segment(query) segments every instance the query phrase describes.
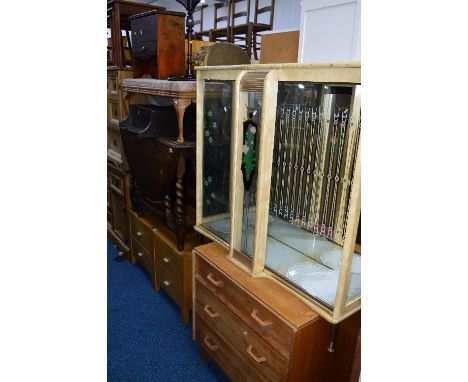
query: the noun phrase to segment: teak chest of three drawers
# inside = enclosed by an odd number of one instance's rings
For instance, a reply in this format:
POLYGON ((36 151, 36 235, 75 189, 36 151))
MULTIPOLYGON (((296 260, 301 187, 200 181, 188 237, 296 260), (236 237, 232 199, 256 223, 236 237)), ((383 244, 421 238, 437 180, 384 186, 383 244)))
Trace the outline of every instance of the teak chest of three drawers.
MULTIPOLYGON (((233 381, 282 381, 333 382, 348 381, 352 366, 357 334, 357 330, 345 330, 337 343, 338 352, 328 353, 327 347, 330 336, 330 325, 308 306, 288 291, 270 280, 252 277, 239 268, 227 258, 228 250, 216 243, 211 243, 195 248, 193 252, 194 271, 193 288, 193 336, 202 346, 202 357, 207 356, 216 362, 233 381)), ((359 318, 353 316, 354 328, 359 318)))
POLYGON ((162 224, 152 219, 144 217, 139 217, 134 211, 130 212, 131 233, 132 263, 137 262, 146 269, 151 276, 153 288, 158 291, 162 289, 178 304, 181 310, 181 319, 183 323, 188 323, 189 319, 189 313, 192 306, 192 268, 191 251, 194 246, 193 241, 187 241, 182 251, 178 250, 174 235, 162 224))

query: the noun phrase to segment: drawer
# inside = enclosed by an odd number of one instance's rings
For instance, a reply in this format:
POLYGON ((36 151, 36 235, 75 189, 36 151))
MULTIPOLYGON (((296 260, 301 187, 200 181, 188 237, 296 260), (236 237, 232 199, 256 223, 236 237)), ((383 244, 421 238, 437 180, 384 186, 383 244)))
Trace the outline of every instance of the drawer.
POLYGON ((261 376, 256 373, 254 369, 249 366, 235 350, 210 328, 208 324, 205 323, 197 314, 195 328, 195 335, 197 340, 203 348, 220 367, 232 381, 241 382, 249 382, 266 381, 261 376))
POLYGON ((153 254, 148 252, 142 245, 132 238, 132 249, 134 258, 152 275, 154 274, 154 263, 153 254))
POLYGON ((132 51, 133 57, 139 59, 144 60, 148 60, 152 58, 156 58, 157 56, 157 43, 155 42, 142 42, 140 43, 135 43, 132 47, 132 51))
POLYGON ((111 129, 107 129, 107 149, 112 151, 122 156, 123 150, 123 146, 121 138, 120 131, 111 129))
POLYGON ((107 120, 116 123, 117 125, 120 119, 120 108, 119 101, 117 100, 108 99, 107 102, 107 120))
POLYGON ((154 240, 155 250, 155 259, 159 267, 166 270, 172 274, 183 273, 183 258, 178 254, 173 252, 171 248, 166 245, 161 239, 155 236, 154 240))
POLYGON ((281 353, 283 357, 289 359, 294 333, 294 328, 289 325, 280 317, 236 284, 229 278, 205 261, 201 256, 197 255, 195 275, 196 279, 206 287, 238 316, 252 328, 267 342, 281 353))
POLYGON ((109 98, 117 100, 119 96, 119 90, 120 92, 118 78, 117 74, 113 75, 108 74, 107 81, 107 86, 108 96, 109 98))
POLYGON ((153 254, 153 234, 151 230, 142 223, 133 215, 131 215, 131 233, 133 238, 149 253, 153 254))
POLYGON ((117 172, 123 173, 125 167, 124 163, 122 159, 122 156, 117 153, 113 152, 115 151, 108 150, 107 153, 107 160, 108 168, 111 167, 117 172))
POLYGON ((288 368, 288 362, 272 347, 268 344, 253 330, 245 323, 241 320, 227 307, 205 287, 198 281, 196 283, 196 312, 219 334, 239 352, 254 369, 269 381, 282 381, 286 380, 288 368))
POLYGON ((122 178, 110 172, 108 172, 109 185, 110 191, 114 193, 119 195, 122 199, 124 194, 123 182, 122 178))
POLYGON ((149 41, 156 42, 157 40, 157 17, 159 17, 155 14, 144 17, 138 18, 131 20, 132 40, 132 49, 135 44, 149 41))
POLYGON ((160 285, 163 290, 180 306, 182 306, 183 300, 183 276, 181 272, 173 274, 166 269, 160 268, 161 267, 157 264, 156 272, 158 281, 160 279, 160 285))

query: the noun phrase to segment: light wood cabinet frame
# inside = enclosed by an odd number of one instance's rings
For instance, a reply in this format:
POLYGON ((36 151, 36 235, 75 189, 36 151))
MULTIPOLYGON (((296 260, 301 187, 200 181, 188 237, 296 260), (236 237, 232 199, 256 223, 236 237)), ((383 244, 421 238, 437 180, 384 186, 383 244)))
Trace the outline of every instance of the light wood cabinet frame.
MULTIPOLYGON (((197 176, 196 189, 197 197, 196 230, 211 239, 218 242, 229 249, 229 258, 252 276, 268 278, 287 288, 329 322, 337 323, 359 310, 361 303, 360 295, 347 302, 347 295, 350 283, 351 268, 360 215, 361 181, 360 159, 361 151, 359 140, 354 177, 352 185, 346 238, 342 244, 343 249, 334 309, 332 310, 315 300, 298 288, 265 267, 265 261, 273 152, 275 134, 278 82, 306 82, 353 86, 352 101, 349 124, 350 132, 356 129, 360 123, 361 89, 360 85, 361 79, 359 62, 344 63, 252 65, 206 67, 197 67, 197 176), (230 244, 224 241, 203 227, 202 205, 203 197, 203 104, 205 80, 226 80, 233 81, 233 100, 231 142, 231 161, 229 199, 230 207, 230 244), (242 234, 242 218, 243 188, 241 166, 242 148, 242 124, 245 119, 245 108, 247 92, 241 91, 240 83, 247 73, 255 71, 268 71, 263 83, 262 113, 260 117, 259 152, 258 163, 256 205, 253 252, 251 268, 234 257, 235 248, 240 248, 239 244, 242 234)), ((346 212, 340 211, 342 215, 346 212)))

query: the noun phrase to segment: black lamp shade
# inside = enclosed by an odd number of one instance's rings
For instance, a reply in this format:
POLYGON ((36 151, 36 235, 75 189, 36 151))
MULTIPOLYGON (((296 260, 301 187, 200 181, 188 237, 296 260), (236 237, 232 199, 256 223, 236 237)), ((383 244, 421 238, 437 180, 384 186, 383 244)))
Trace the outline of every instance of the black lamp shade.
POLYGON ((201 0, 175 0, 179 3, 188 11, 191 10, 193 11, 198 4, 199 4, 201 0))

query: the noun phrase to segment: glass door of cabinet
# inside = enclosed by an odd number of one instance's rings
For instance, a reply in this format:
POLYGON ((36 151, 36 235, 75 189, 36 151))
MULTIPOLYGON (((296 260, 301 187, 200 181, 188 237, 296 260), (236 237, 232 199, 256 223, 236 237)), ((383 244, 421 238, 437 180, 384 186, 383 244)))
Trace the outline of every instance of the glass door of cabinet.
MULTIPOLYGON (((330 310, 335 308, 350 202, 350 194, 359 140, 359 129, 350 125, 350 115, 354 92, 354 85, 289 81, 280 81, 278 87, 274 136, 266 245, 265 267, 280 277, 286 280, 330 310)), ((353 253, 354 270, 359 270, 351 275, 352 295, 360 294, 360 254, 353 253)))
POLYGON ((264 119, 262 114, 264 83, 268 71, 246 72, 239 80, 239 95, 237 99, 237 114, 236 125, 234 157, 234 168, 232 181, 233 187, 232 191, 233 201, 231 255, 239 260, 251 270, 255 261, 256 239, 258 232, 259 220, 257 205, 259 191, 263 187, 259 182, 262 176, 259 160, 264 119))
POLYGON ((227 244, 230 242, 230 196, 231 130, 233 87, 233 81, 205 80, 204 85, 203 110, 203 130, 202 183, 202 226, 212 234, 227 244))

